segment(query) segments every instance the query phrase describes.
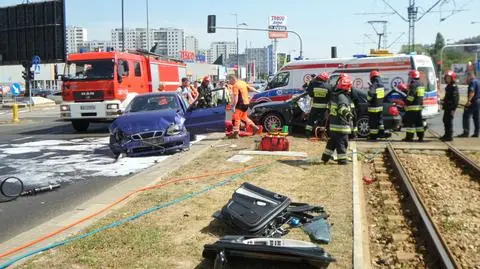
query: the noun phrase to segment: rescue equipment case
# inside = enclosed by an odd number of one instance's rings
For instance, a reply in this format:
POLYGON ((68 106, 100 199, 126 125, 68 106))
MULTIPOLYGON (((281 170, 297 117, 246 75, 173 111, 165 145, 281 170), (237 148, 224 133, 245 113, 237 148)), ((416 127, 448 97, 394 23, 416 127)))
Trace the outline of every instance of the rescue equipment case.
POLYGON ((268 134, 268 135, 263 136, 260 142, 259 146, 259 150, 264 151, 288 151, 289 149, 289 142, 286 136, 280 135, 272 135, 268 134))
POLYGON ((291 203, 290 198, 255 186, 248 183, 244 183, 233 193, 232 197, 220 212, 215 213, 214 217, 223 221, 236 230, 239 234, 243 234, 265 236, 279 236, 284 235, 277 229, 282 225, 288 221, 287 216, 287 208, 291 203))

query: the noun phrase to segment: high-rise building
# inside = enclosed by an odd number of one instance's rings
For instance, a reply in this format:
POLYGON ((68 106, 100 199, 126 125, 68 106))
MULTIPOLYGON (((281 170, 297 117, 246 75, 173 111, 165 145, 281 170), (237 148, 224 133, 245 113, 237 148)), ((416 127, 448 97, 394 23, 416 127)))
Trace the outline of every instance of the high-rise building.
POLYGON ((77 53, 87 39, 87 29, 81 27, 75 26, 67 26, 66 29, 66 47, 67 53, 77 53))
MULTIPOLYGON (((134 29, 125 29, 125 49, 141 49, 150 50, 156 43, 156 51, 154 52, 170 57, 175 58, 179 58, 179 51, 184 49, 184 33, 183 29, 169 28, 149 29, 149 44, 147 44, 147 28, 136 28, 134 29)), ((116 50, 121 50, 122 46, 122 28, 116 28, 111 31, 112 41, 113 45, 116 50)))
MULTIPOLYGON (((124 49, 127 50, 132 49, 136 49, 137 47, 137 34, 136 29, 129 28, 125 28, 125 40, 124 49)), ((115 49, 119 51, 123 49, 122 43, 123 33, 121 28, 116 28, 112 30, 111 31, 111 40, 115 49)))
POLYGON ((260 77, 264 77, 269 75, 269 51, 267 47, 263 47, 265 48, 248 48, 246 49, 247 61, 251 66, 255 66, 255 70, 254 74, 256 74, 257 78, 260 77))
POLYGON ((92 40, 88 41, 85 41, 82 46, 81 48, 85 49, 87 51, 107 51, 108 48, 115 48, 115 47, 112 41, 102 40, 92 40))
POLYGON ((224 41, 222 42, 212 42, 210 48, 208 52, 208 63, 213 63, 216 59, 222 55, 223 55, 223 60, 224 62, 233 55, 236 55, 237 51, 236 43, 234 42, 228 42, 224 41))
POLYGON ((196 37, 192 36, 186 36, 185 39, 185 50, 197 53, 199 49, 198 40, 196 37))

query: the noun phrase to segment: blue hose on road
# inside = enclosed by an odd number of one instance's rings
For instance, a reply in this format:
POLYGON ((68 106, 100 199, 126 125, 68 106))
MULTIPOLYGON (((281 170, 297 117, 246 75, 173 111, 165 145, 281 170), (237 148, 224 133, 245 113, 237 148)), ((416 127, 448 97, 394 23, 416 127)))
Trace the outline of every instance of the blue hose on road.
POLYGON ((262 166, 250 169, 238 174, 233 175, 222 181, 213 185, 206 187, 199 191, 191 193, 173 200, 164 204, 158 205, 146 210, 131 216, 99 228, 87 233, 78 236, 45 246, 45 247, 29 252, 14 258, 10 260, 3 264, 0 264, 0 269, 6 268, 21 260, 39 253, 85 238, 91 236, 100 232, 107 229, 113 228, 134 220, 158 210, 169 207, 173 205, 184 201, 200 195, 219 187, 223 186, 229 183, 234 181, 242 176, 252 173, 261 168, 262 166))

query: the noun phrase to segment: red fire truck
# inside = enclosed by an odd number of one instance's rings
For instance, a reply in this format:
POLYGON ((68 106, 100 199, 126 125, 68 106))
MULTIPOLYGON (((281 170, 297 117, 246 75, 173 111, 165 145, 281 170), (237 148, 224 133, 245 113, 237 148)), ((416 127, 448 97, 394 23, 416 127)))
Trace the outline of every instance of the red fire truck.
POLYGON ((72 122, 73 128, 78 131, 86 131, 91 122, 105 122, 112 121, 117 118, 136 95, 162 90, 175 91, 181 84, 181 78, 186 76, 186 67, 184 62, 162 58, 157 55, 142 51, 124 52, 110 52, 91 52, 68 55, 63 78, 62 93, 63 102, 60 108, 61 118, 72 122))

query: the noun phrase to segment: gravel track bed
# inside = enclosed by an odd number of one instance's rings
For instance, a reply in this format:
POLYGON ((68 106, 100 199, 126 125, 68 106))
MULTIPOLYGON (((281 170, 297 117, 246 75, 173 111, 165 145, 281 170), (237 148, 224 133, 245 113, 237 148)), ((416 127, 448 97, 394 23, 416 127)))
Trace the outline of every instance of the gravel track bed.
MULTIPOLYGON (((472 153, 474 152, 469 152, 471 153, 467 153, 466 155, 478 164, 480 165, 480 153, 478 152, 472 153)), ((479 176, 480 178, 480 175, 479 176)))
MULTIPOLYGON (((365 198, 367 199, 367 219, 369 226, 369 234, 370 240, 369 244, 371 256, 371 263, 374 268, 433 268, 426 265, 424 259, 426 251, 424 246, 417 236, 419 235, 411 213, 400 204, 404 202, 403 195, 392 182, 392 178, 390 175, 387 179, 378 177, 373 183, 364 187, 365 198)), ((363 165, 363 175, 373 178, 378 176, 375 169, 379 169, 386 168, 384 161, 376 161, 374 165, 373 163, 363 165)))
POLYGON ((447 243, 457 262, 463 268, 471 268, 480 269, 480 186, 479 182, 480 176, 474 176, 467 173, 444 153, 440 154, 437 152, 430 154, 426 151, 421 154, 409 152, 399 152, 400 158, 411 179, 433 219, 447 243))

